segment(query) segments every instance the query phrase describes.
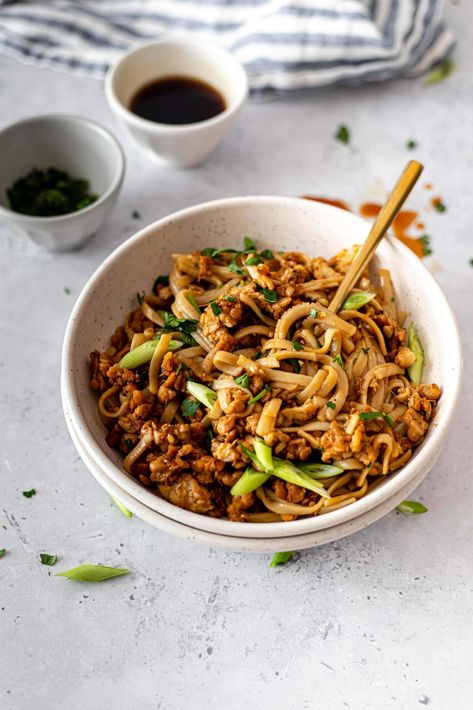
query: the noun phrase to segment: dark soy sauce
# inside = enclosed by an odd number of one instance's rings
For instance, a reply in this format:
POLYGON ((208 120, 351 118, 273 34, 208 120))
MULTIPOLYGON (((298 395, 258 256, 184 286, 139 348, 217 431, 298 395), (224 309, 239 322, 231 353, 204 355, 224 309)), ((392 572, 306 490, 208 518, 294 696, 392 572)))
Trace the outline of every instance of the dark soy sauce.
POLYGON ((226 108, 225 101, 219 92, 207 83, 199 80, 183 77, 169 77, 149 83, 140 89, 131 100, 130 110, 137 115, 151 121, 167 124, 188 124, 203 121, 222 113, 226 108))

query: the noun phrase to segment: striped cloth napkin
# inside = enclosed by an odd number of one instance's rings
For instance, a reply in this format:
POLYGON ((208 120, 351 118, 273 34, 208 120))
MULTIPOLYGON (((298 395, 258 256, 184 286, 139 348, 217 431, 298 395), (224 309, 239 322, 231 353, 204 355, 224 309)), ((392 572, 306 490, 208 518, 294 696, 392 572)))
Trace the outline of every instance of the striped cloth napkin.
POLYGON ((278 93, 344 84, 352 84, 420 74, 449 53, 454 43, 454 36, 442 23, 444 0, 44 0, 28 1, 0 0, 0 52, 43 66, 98 78, 102 77, 111 63, 130 46, 151 39, 185 35, 219 43, 233 52, 247 69, 253 94, 278 93))

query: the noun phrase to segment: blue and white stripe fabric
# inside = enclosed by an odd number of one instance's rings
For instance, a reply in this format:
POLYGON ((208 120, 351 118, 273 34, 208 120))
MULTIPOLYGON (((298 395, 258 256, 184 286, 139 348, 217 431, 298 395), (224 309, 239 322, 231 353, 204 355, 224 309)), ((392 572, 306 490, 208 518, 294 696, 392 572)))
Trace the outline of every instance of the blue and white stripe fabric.
POLYGON ((420 74, 451 51, 454 41, 453 34, 441 23, 445 0, 62 0, 30 1, 0 0, 0 52, 43 66, 100 78, 121 53, 133 45, 147 40, 182 35, 217 42, 233 52, 246 68, 253 93, 278 93, 343 84, 352 84, 420 74))

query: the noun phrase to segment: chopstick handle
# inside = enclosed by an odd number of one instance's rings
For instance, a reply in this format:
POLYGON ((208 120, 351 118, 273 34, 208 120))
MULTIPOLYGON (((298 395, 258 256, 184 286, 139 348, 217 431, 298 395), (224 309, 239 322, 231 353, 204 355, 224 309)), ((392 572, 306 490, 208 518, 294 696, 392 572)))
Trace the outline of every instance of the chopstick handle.
POLYGON ((337 312, 351 290, 358 280, 374 254, 381 240, 391 225, 393 220, 408 196, 423 170, 423 164, 413 160, 407 164, 372 226, 367 238, 358 251, 352 263, 329 306, 332 311, 337 312))

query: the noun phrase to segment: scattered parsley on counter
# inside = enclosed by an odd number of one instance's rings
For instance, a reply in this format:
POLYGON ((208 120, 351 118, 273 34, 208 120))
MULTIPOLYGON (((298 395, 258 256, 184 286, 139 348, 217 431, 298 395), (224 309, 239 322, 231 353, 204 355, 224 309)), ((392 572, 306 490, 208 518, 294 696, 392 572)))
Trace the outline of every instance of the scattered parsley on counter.
POLYGON ((137 210, 133 210, 131 214, 131 217, 136 220, 141 219, 141 215, 139 211, 137 210))
POLYGON ((406 142, 406 147, 408 150, 412 150, 416 148, 417 148, 417 143, 415 140, 411 139, 406 142))
POLYGON ((346 145, 350 142, 350 132, 347 126, 345 125, 340 125, 338 128, 337 132, 335 134, 335 139, 342 143, 346 145))
POLYGON ((430 246, 430 238, 427 234, 420 236, 418 241, 419 241, 422 247, 423 252, 423 256, 428 256, 432 254, 433 252, 430 246))
POLYGON ((455 68, 455 64, 451 59, 447 57, 442 60, 426 77, 424 81, 424 85, 431 85, 436 84, 442 81, 447 77, 453 72, 455 68))
POLYGON ((27 491, 23 491, 22 493, 24 497, 29 498, 33 497, 36 493, 35 489, 33 487, 31 490, 27 491))
POLYGON ((63 292, 64 290, 64 294, 69 295, 71 294, 71 289, 68 287, 64 287, 63 292))
POLYGON ((4 548, 2 549, 0 549, 0 558, 2 557, 6 554, 7 550, 4 548))
POLYGON ((50 555, 46 553, 41 553, 40 556, 40 560, 43 565, 52 566, 56 563, 57 559, 57 555, 50 555))
POLYGON ((45 170, 34 169, 24 177, 18 179, 7 191, 8 200, 12 209, 16 212, 32 216, 40 216, 47 217, 65 215, 86 208, 97 200, 97 196, 89 193, 89 184, 87 180, 71 178, 66 172, 51 167, 45 170))
POLYGON ((436 211, 440 213, 444 213, 447 209, 445 205, 440 199, 436 199, 435 201, 434 199, 433 205, 436 211))

